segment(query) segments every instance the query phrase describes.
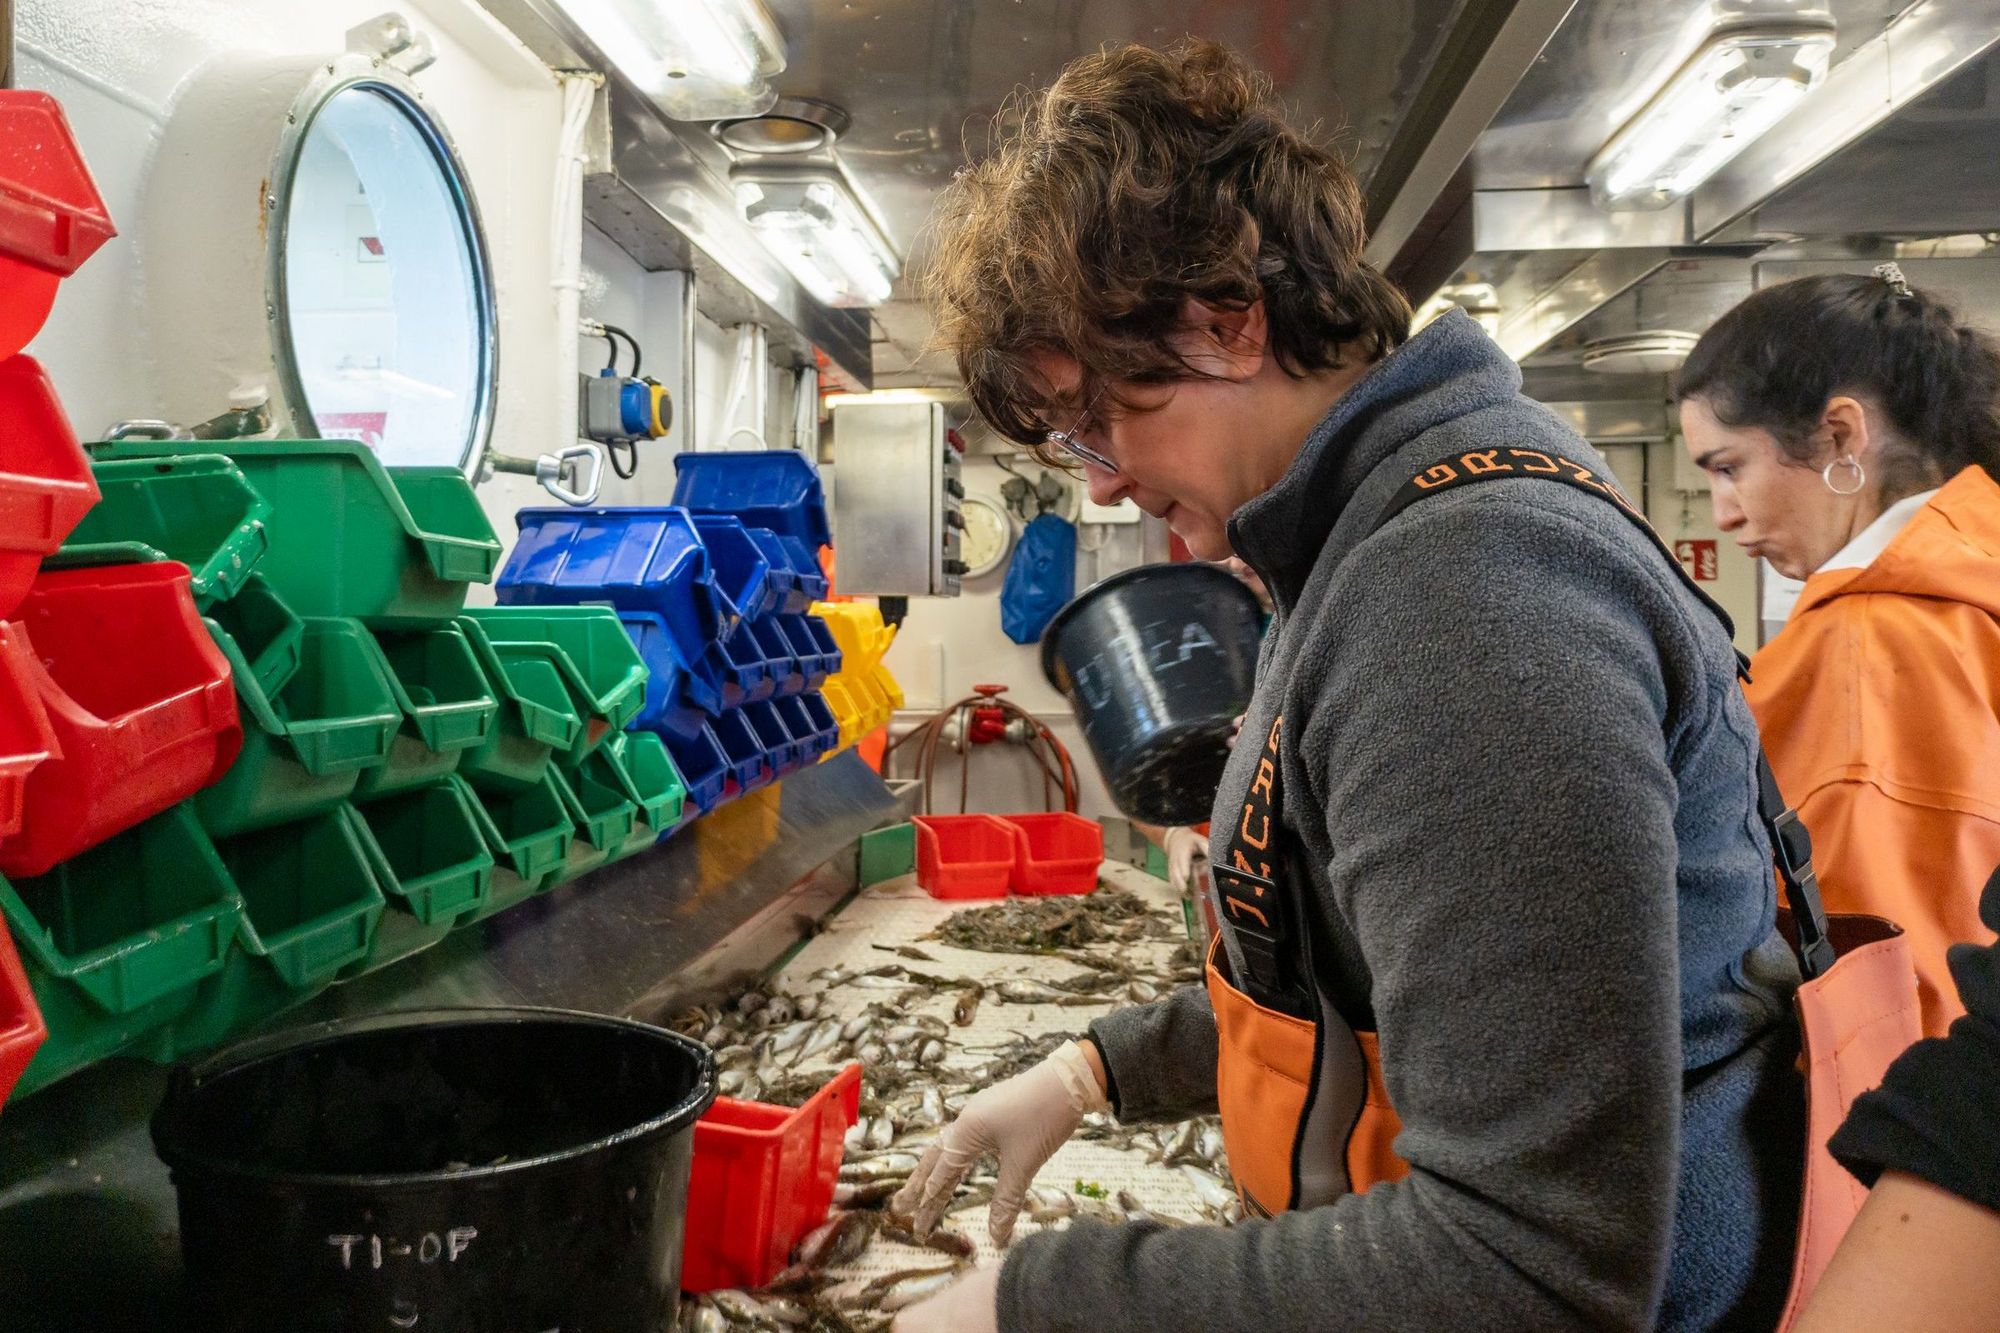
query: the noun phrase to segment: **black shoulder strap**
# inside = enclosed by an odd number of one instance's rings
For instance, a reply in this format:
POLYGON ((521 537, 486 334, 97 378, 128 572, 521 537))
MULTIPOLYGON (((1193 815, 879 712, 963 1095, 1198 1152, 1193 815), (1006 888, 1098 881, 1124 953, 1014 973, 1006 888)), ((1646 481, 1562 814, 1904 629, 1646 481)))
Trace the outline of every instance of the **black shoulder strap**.
POLYGON ((1311 990, 1305 975, 1299 906, 1282 888, 1282 848, 1278 845, 1282 804, 1280 757, 1283 717, 1279 716, 1270 727, 1226 843, 1226 860, 1209 868, 1225 923, 1235 946, 1227 950, 1236 985, 1264 1006, 1303 1016, 1310 1013, 1311 990))
MULTIPOLYGON (((1529 478, 1561 483, 1612 503, 1651 541, 1686 588, 1712 613, 1733 639, 1734 625, 1726 611, 1693 580, 1643 514, 1614 486, 1581 464, 1537 450, 1504 447, 1468 452, 1435 464, 1401 486, 1374 525, 1376 531, 1416 501, 1470 484, 1513 478, 1529 478)), ((1785 802, 1761 744, 1757 764, 1759 814, 1773 845, 1774 862, 1794 924, 1795 945, 1803 975, 1809 979, 1823 974, 1835 962, 1835 952, 1827 934, 1826 917, 1813 865, 1810 834, 1796 812, 1785 802)), ((1738 652, 1738 673, 1748 679, 1748 661, 1738 652)))

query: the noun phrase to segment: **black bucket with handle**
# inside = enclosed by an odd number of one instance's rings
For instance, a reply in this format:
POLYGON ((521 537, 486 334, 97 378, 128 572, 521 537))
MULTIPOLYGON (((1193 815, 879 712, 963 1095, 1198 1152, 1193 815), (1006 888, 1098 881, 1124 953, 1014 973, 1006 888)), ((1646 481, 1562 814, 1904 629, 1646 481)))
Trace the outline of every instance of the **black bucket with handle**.
POLYGON ((677 1034, 628 1020, 546 1009, 416 1011, 335 1023, 241 1045, 176 1074, 152 1125, 154 1142, 177 1187, 191 1326, 217 1333, 375 1333, 398 1330, 498 1333, 659 1333, 675 1322, 694 1124, 716 1095, 713 1059, 705 1047, 677 1034))
POLYGON ((1041 637, 1042 666, 1050 682, 1068 698, 1115 803, 1130 818, 1163 825, 1193 824, 1208 819, 1227 757, 1232 727, 1250 699, 1261 638, 1261 609, 1254 594, 1232 574, 1206 563, 1145 565, 1107 578, 1083 592, 1056 615, 1041 637))

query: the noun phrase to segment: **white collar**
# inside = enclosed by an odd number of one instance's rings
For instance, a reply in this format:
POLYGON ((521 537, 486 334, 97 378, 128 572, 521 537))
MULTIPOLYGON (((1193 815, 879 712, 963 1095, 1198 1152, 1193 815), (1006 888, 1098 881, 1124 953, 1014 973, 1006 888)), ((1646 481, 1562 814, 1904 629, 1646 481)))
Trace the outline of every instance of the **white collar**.
POLYGON ((1864 568, 1872 564, 1938 491, 1937 487, 1904 498, 1891 505, 1815 572, 1849 568, 1864 568))

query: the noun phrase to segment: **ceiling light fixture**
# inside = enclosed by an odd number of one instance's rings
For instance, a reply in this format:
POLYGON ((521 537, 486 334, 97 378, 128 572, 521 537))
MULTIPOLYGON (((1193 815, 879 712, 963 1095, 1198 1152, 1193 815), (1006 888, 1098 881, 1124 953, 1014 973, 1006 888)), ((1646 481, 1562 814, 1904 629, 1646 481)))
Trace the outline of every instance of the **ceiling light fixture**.
POLYGON ((1738 26, 1715 31, 1639 113, 1623 126, 1591 161, 1585 174, 1596 204, 1607 210, 1660 208, 1686 196, 1779 122, 1824 78, 1835 43, 1835 29, 1830 23, 1738 26))
POLYGON ((851 122, 847 112, 836 106, 812 99, 783 97, 762 115, 721 121, 710 127, 712 135, 735 153, 752 156, 802 155, 828 149, 851 122))
POLYGON ((556 0, 611 65, 672 120, 700 121, 760 115, 778 99, 770 80, 786 68, 783 39, 759 0, 556 0))
POLYGON ((872 307, 886 302, 901 268, 895 249, 842 174, 831 169, 738 166, 730 175, 739 208, 762 243, 820 303, 835 307, 872 307))

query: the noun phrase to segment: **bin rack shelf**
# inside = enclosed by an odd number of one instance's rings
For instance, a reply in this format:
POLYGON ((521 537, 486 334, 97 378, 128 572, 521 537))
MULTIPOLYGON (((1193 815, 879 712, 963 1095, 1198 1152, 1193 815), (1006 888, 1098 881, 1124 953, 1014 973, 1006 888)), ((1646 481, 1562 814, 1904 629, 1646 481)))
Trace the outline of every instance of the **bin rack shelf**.
POLYGON ((188 566, 196 605, 203 608, 235 596, 268 550, 270 506, 229 458, 218 454, 188 454, 180 457, 98 462, 92 470, 102 498, 71 533, 62 553, 63 558, 90 562, 95 550, 135 543, 188 566))
POLYGON ((817 649, 810 649, 806 658, 801 658, 791 636, 783 624, 784 616, 758 621, 748 627, 764 650, 775 683, 774 694, 784 696, 795 696, 807 688, 807 670, 817 649))
POLYGON ((487 904, 496 863, 472 808, 477 799, 462 780, 452 775, 418 788, 383 797, 355 807, 366 836, 362 844, 388 902, 367 955, 345 973, 356 976, 406 958, 439 942, 462 919, 487 904))
POLYGON ((495 728, 499 704, 464 632, 454 624, 437 629, 381 632, 374 636, 386 669, 386 679, 403 717, 382 764, 363 770, 356 787, 357 801, 425 787, 456 771, 465 752, 485 741, 495 728))
POLYGON ((507 793, 480 791, 472 811, 497 865, 488 902, 468 915, 466 923, 481 921, 530 897, 547 887, 566 863, 575 829, 551 766, 533 788, 507 793))
POLYGON ((220 973, 238 935, 243 905, 232 878, 187 805, 181 805, 64 863, 45 875, 0 884, 0 914, 10 928, 50 1035, 15 1089, 22 1096, 102 1057, 142 1046, 148 1055, 171 1054, 154 1048, 166 1025, 190 1007, 202 982, 220 973))
POLYGON ((698 514, 692 519, 705 548, 719 590, 742 619, 750 620, 779 611, 789 587, 797 581, 781 575, 775 582, 773 566, 764 549, 737 518, 724 514, 698 514))
POLYGON ((540 787, 555 752, 569 752, 583 737, 584 724, 576 710, 571 693, 554 663, 544 656, 510 651, 504 654, 478 619, 463 616, 458 622, 500 706, 494 725, 483 742, 465 752, 459 771, 484 790, 525 792, 540 787))
POLYGON ((20 831, 0 845, 0 873, 31 878, 186 799, 218 780, 238 757, 243 741, 229 663, 203 626, 190 595, 188 570, 176 562, 43 572, 21 606, 19 626, 32 650, 26 662, 58 750, 27 776, 20 831))
POLYGON ((778 605, 773 608, 778 613, 796 614, 804 612, 828 593, 828 583, 814 554, 803 540, 783 536, 767 528, 749 527, 745 529, 764 553, 770 565, 769 578, 779 590, 778 605))
POLYGON ((791 734, 777 708, 775 699, 747 705, 741 711, 763 749, 774 780, 782 778, 797 770, 805 761, 802 743, 791 734))
POLYGON ((637 826, 640 807, 629 777, 602 749, 573 769, 556 768, 551 773, 575 831, 564 864, 553 876, 550 883, 569 882, 619 856, 637 826))
POLYGON ((723 803, 730 778, 731 762, 712 726, 705 724, 692 736, 665 734, 662 738, 686 788, 686 804, 676 830, 699 814, 708 812, 723 803))
POLYGON ((686 788, 662 737, 649 731, 629 731, 615 738, 607 747, 617 758, 630 777, 639 802, 641 818, 621 856, 641 851, 680 826, 689 806, 686 788))
POLYGON ((760 527, 801 542, 806 555, 816 556, 819 547, 831 544, 822 483, 815 465, 802 455, 789 450, 682 453, 675 456, 676 481, 673 503, 698 513, 732 514, 747 527, 760 527))
POLYGON ((698 736, 709 717, 722 709, 720 645, 694 645, 691 651, 674 636, 663 617, 651 613, 619 611, 620 620, 649 671, 644 703, 631 725, 645 730, 671 733, 689 739, 698 736))
POLYGON ((783 673, 787 664, 781 656, 775 663, 756 630, 755 622, 741 622, 719 645, 723 662, 721 698, 722 709, 732 709, 770 698, 777 688, 776 675, 783 673))
POLYGON ((38 691, 33 651, 22 634, 5 621, 0 621, 0 842, 20 831, 27 779, 37 766, 57 752, 57 745, 38 691))
POLYGON ((212 604, 206 613, 211 624, 225 632, 241 654, 244 669, 268 697, 280 693, 296 672, 302 659, 303 620, 288 607, 262 578, 252 573, 231 599, 212 604))
MULTIPOLYGON (((100 497, 88 461, 44 372, 32 358, 16 355, 0 362, 0 618, 12 616, 29 590, 44 556, 54 553, 100 497)), ((0 231, 4 231, 4 208, 0 208, 0 231)))
POLYGON ((502 550, 470 484, 453 468, 384 468, 365 444, 345 440, 184 442, 130 439, 93 446, 99 460, 153 459, 195 452, 220 453, 231 458, 270 505, 269 548, 258 568, 287 605, 303 617, 354 617, 376 628, 426 628, 448 622, 463 609, 467 583, 491 581, 502 550))
POLYGON ((833 753, 838 744, 839 734, 838 724, 820 692, 809 692, 776 700, 780 715, 792 735, 801 742, 804 763, 818 762, 833 753))
POLYGON ((237 944, 216 976, 203 983, 193 1004, 171 1027, 174 1058, 217 1044, 313 996, 366 956, 386 902, 365 848, 366 832, 352 808, 343 804, 291 824, 257 830, 216 845, 241 898, 243 910, 237 944))
POLYGON ((801 690, 820 690, 828 678, 843 668, 843 654, 828 625, 816 615, 780 616, 777 621, 790 645, 803 677, 801 690))
POLYGON ((691 661, 730 627, 736 613, 716 586, 707 550, 689 512, 676 506, 583 508, 530 508, 516 514, 520 537, 496 583, 497 601, 507 606, 607 603, 621 610, 659 615, 691 661))
POLYGON ((768 785, 775 777, 769 757, 750 721, 741 709, 730 709, 720 714, 709 724, 726 760, 726 779, 720 800, 727 801, 768 785))
POLYGON ((116 233, 58 102, 46 92, 10 89, 0 92, 0 148, 4 148, 5 165, 0 167, 0 356, 19 352, 43 326, 61 282, 116 233))
POLYGON ((583 727, 565 757, 576 764, 634 719, 644 707, 649 670, 614 609, 602 606, 550 607, 505 606, 469 610, 466 615, 479 623, 503 656, 521 649, 552 662, 569 691, 583 727))
POLYGON ((218 839, 315 816, 336 808, 354 793, 362 772, 385 761, 402 720, 381 655, 367 629, 353 619, 315 618, 304 621, 299 669, 275 696, 265 694, 242 661, 240 650, 224 635, 217 639, 235 667, 237 697, 252 722, 236 764, 215 785, 197 797, 196 808, 208 832, 218 839))

